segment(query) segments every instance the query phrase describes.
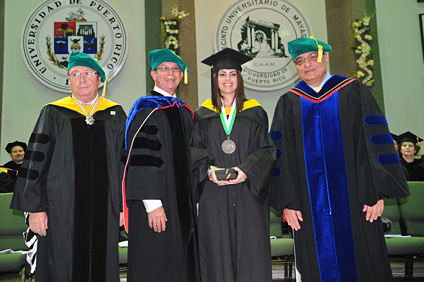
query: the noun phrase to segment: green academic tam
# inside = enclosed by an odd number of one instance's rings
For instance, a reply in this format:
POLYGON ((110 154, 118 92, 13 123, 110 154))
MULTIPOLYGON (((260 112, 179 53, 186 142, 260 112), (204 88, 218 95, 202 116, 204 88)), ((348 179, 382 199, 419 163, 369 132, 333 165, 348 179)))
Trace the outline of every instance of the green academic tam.
POLYGON ((186 63, 177 55, 172 51, 166 48, 162 49, 159 49, 153 50, 148 53, 149 57, 149 63, 152 69, 153 70, 154 70, 161 64, 165 62, 172 62, 178 64, 183 71, 185 71, 190 72, 189 68, 188 68, 186 63))
POLYGON ((332 47, 329 45, 321 41, 316 39, 311 36, 311 38, 304 37, 298 38, 289 42, 288 43, 288 48, 289 52, 292 57, 293 61, 297 56, 310 52, 319 52, 320 46, 322 46, 322 51, 325 52, 323 53, 332 51, 332 47))
POLYGON ((90 68, 98 72, 101 77, 101 82, 105 82, 106 78, 106 75, 104 71, 100 65, 97 60, 96 60, 92 57, 91 56, 81 52, 72 52, 72 53, 69 58, 68 71, 73 67, 78 66, 82 66, 90 68))

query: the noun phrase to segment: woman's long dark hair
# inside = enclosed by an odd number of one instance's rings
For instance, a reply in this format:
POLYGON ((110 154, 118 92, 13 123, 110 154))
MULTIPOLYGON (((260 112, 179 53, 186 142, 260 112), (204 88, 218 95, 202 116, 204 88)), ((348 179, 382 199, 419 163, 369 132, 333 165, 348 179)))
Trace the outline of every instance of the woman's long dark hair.
MULTIPOLYGON (((240 71, 236 69, 237 77, 237 87, 235 93, 236 105, 238 113, 242 110, 244 101, 247 100, 247 99, 244 92, 244 83, 243 78, 240 71)), ((218 75, 219 71, 214 74, 214 92, 213 94, 215 99, 212 99, 213 104, 215 109, 217 109, 220 113, 222 108, 221 96, 220 91, 218 85, 218 75)))

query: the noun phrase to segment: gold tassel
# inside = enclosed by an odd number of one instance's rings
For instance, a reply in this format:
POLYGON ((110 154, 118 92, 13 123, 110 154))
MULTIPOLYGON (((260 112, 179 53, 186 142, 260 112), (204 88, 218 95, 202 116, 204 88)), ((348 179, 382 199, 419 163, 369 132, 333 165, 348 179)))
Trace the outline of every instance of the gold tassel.
POLYGON ((320 44, 318 47, 318 55, 317 62, 320 63, 322 62, 323 50, 323 48, 320 44))
POLYGON ((188 84, 188 79, 187 66, 184 71, 184 84, 188 84))
POLYGON ((320 45, 319 45, 317 40, 312 36, 309 37, 313 39, 317 42, 316 43, 318 48, 318 55, 317 62, 320 63, 322 62, 323 51, 323 47, 320 45))
POLYGON ((421 150, 419 139, 419 137, 417 137, 417 145, 420 149, 419 149, 418 153, 421 158, 422 154, 421 156, 421 150))
POLYGON ((103 98, 105 96, 106 86, 108 81, 108 77, 106 77, 104 83, 102 95, 103 98))

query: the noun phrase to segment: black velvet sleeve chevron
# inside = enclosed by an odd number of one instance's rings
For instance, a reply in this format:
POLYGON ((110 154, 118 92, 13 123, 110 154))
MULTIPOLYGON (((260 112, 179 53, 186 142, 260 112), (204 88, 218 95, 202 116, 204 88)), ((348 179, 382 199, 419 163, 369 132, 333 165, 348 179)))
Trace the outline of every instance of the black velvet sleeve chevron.
POLYGON ((31 135, 23 164, 19 171, 17 181, 15 187, 15 192, 12 201, 11 208, 21 210, 28 212, 38 212, 45 211, 47 206, 45 193, 42 179, 44 179, 48 172, 48 166, 52 150, 52 140, 50 136, 51 126, 50 122, 54 120, 49 116, 52 114, 51 107, 47 106, 41 112, 39 118, 31 135))

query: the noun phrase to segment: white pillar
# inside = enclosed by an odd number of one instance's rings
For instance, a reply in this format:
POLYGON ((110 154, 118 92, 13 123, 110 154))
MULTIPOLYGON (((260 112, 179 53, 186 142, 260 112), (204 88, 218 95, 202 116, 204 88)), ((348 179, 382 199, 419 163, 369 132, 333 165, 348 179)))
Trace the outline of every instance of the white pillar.
POLYGON ((247 31, 247 42, 249 47, 252 47, 252 41, 251 32, 251 28, 252 27, 248 26, 247 31))
POLYGON ((278 46, 278 35, 276 30, 273 30, 274 43, 274 47, 273 47, 275 51, 277 50, 278 46))
POLYGON ((255 38, 255 28, 253 27, 251 28, 252 32, 252 48, 254 46, 255 38))

